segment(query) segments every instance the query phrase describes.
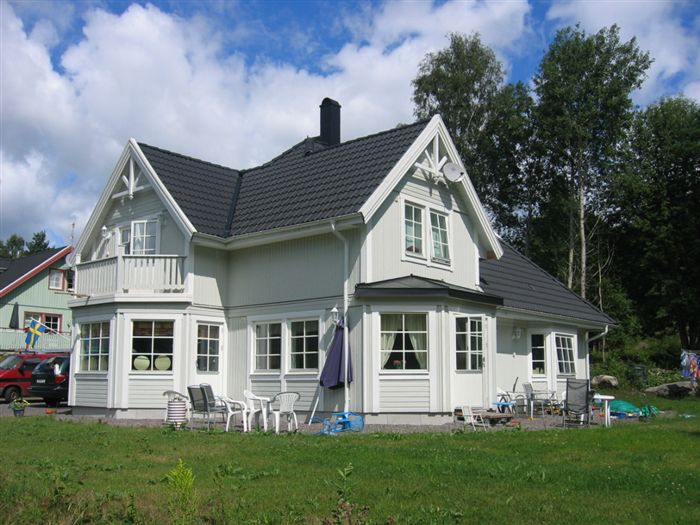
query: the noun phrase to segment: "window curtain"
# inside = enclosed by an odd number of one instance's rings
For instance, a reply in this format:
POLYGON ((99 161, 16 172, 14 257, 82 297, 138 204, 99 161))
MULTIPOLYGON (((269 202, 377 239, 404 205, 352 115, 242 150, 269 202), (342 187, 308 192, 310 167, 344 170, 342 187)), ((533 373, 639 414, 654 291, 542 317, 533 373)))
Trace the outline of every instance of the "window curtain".
POLYGON ((407 314, 405 317, 405 331, 410 332, 408 335, 412 344, 415 356, 421 369, 427 369, 427 343, 426 339, 427 335, 426 323, 426 319, 425 315, 411 315, 407 314), (424 332, 422 333, 414 333, 416 332, 424 332))
POLYGON ((394 314, 383 314, 381 317, 381 368, 384 369, 390 358, 397 337, 401 337, 399 333, 402 329, 402 316, 394 314))

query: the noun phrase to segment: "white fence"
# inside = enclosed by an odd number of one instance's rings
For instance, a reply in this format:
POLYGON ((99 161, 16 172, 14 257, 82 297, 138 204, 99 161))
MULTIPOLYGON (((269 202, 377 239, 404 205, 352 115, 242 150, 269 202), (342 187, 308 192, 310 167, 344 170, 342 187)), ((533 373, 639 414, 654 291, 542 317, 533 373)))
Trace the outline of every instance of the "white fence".
POLYGON ((81 263, 76 266, 76 294, 81 295, 95 295, 135 291, 159 293, 184 293, 184 256, 172 255, 121 255, 104 259, 81 263))

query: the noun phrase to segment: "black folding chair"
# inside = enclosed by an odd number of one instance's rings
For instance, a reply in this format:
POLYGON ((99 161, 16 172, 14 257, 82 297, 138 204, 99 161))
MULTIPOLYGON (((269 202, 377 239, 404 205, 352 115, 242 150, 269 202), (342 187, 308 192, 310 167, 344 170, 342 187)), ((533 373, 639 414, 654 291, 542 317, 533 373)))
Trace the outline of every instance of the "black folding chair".
POLYGON ((566 384, 566 397, 563 404, 562 413, 564 427, 573 424, 580 426, 585 424, 590 427, 591 413, 591 409, 593 394, 590 388, 590 381, 586 379, 567 379, 566 384))

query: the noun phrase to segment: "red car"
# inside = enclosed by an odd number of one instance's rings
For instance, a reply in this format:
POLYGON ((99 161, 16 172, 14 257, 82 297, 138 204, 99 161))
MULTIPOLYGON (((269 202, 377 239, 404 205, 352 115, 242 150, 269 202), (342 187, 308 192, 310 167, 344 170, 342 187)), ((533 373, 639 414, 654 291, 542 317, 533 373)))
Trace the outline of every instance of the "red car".
POLYGON ((66 356, 67 352, 54 352, 44 352, 38 353, 34 352, 18 353, 10 355, 0 362, 0 392, 8 403, 13 400, 21 396, 24 397, 29 395, 29 389, 31 382, 33 369, 43 360, 53 356, 66 356))

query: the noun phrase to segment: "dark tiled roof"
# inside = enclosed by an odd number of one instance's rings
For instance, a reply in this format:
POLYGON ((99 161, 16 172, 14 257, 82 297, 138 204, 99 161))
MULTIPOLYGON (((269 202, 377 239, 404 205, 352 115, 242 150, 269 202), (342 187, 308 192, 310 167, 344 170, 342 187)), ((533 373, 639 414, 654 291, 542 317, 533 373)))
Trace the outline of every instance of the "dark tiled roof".
POLYGON ((0 275, 0 290, 2 290, 16 281, 29 272, 48 261, 48 260, 66 247, 54 248, 16 259, 3 259, 3 263, 0 267, 6 268, 0 275))
POLYGON ((316 138, 306 139, 264 165, 249 170, 241 171, 219 166, 140 143, 140 148, 167 189, 195 227, 200 232, 225 237, 247 234, 357 213, 363 205, 426 126, 428 121, 420 122, 331 146, 327 146, 316 138))
POLYGON ((356 285, 355 296, 360 297, 439 297, 448 297, 496 305, 502 305, 502 299, 499 297, 432 279, 411 275, 408 276, 370 283, 363 283, 356 285))
POLYGON ((510 246, 501 241, 504 254, 499 260, 482 260, 480 264, 480 284, 485 293, 503 298, 503 306, 540 313, 550 314, 606 324, 615 324, 614 320, 594 306, 570 290, 560 282, 510 246))
POLYGON ((241 176, 239 171, 164 150, 140 142, 139 146, 158 176, 190 221, 198 231, 224 237, 226 233, 229 213, 240 182, 241 176))

